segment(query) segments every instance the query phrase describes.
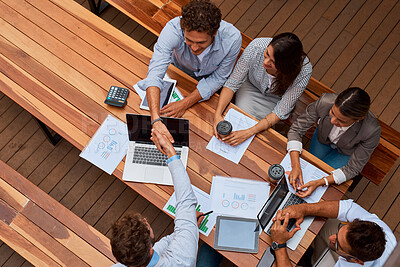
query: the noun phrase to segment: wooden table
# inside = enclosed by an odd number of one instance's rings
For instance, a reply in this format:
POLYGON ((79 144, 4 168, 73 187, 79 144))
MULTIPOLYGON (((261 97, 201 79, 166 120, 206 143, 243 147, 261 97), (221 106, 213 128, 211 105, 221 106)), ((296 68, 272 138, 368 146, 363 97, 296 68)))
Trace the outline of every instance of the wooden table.
MULTIPOLYGON (((0 0, 0 90, 79 149, 83 149, 109 113, 125 122, 125 113, 148 113, 139 109, 140 98, 132 89, 128 99, 128 104, 123 109, 109 106, 104 103, 109 87, 113 85, 129 88, 145 77, 152 52, 139 44, 73 1, 61 0, 0 0)), ((249 147, 239 164, 235 164, 207 150, 206 146, 212 135, 213 114, 219 98, 214 95, 210 100, 196 105, 185 113, 184 117, 190 120, 190 149, 187 170, 192 183, 206 192, 210 191, 213 175, 229 176, 259 180, 266 180, 268 167, 282 160, 286 152, 286 138, 272 130, 258 134, 249 147)), ((133 189, 161 209, 174 191, 172 186, 125 182, 133 189)), ((255 266, 265 249, 271 241, 269 236, 263 233, 260 239, 259 254, 250 254, 220 251, 224 256, 239 266, 255 266)), ((289 255, 294 264, 298 262, 324 223, 322 219, 316 219, 295 251, 289 250, 289 255)), ((188 95, 195 87, 195 81, 174 67, 169 67, 168 74, 178 81, 178 85, 183 95, 188 95)), ((337 200, 342 198, 350 184, 330 187, 322 198, 326 200, 337 200)), ((303 157, 329 173, 331 168, 305 151, 303 157)), ((121 179, 125 162, 121 162, 113 174, 121 179)), ((201 235, 201 239, 213 246, 214 231, 207 237, 201 235)))

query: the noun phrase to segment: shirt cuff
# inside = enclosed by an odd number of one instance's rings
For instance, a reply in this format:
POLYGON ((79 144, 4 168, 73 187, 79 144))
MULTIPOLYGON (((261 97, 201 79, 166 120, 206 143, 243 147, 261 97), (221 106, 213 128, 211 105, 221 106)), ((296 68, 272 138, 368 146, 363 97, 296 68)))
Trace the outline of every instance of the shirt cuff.
POLYGON ((179 159, 181 158, 177 155, 175 155, 173 156, 168 159, 167 159, 166 163, 168 164, 173 161, 177 159, 179 159))
POLYGON ((343 171, 341 169, 337 169, 330 172, 334 175, 333 176, 335 183, 339 185, 340 184, 346 181, 347 180, 345 175, 343 171))
POLYGON ((299 151, 301 155, 302 151, 302 143, 296 140, 290 140, 292 141, 288 141, 287 146, 287 150, 289 154, 292 151, 299 151))

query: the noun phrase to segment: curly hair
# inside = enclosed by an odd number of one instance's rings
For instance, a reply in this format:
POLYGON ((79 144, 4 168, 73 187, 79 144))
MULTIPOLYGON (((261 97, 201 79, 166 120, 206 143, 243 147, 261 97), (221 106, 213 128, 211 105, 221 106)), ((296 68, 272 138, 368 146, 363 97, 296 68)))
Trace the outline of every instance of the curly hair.
POLYGON ((277 70, 276 81, 275 79, 273 93, 277 95, 281 96, 285 93, 287 89, 294 81, 300 72, 302 68, 302 64, 306 55, 304 53, 302 44, 298 37, 293 33, 287 32, 274 36, 270 44, 274 49, 275 66, 277 70))
POLYGON ((354 120, 358 120, 361 119, 367 115, 371 104, 370 98, 367 92, 358 87, 350 87, 342 92, 338 95, 335 101, 335 106, 339 108, 340 112, 345 116, 354 120))
POLYGON ((349 224, 349 228, 346 237, 346 239, 349 244, 351 248, 350 254, 356 257, 363 262, 376 260, 381 257, 385 249, 386 240, 385 238, 385 234, 380 226, 373 222, 368 221, 364 221, 356 219, 349 224))
POLYGON ((150 231, 148 225, 140 214, 128 213, 112 225, 112 236, 110 241, 112 249, 112 253, 119 262, 127 266, 140 266, 145 264, 149 261, 150 255, 150 250, 152 246, 152 243, 150 235, 150 231))
POLYGON ((219 28, 222 16, 220 9, 216 5, 212 3, 208 0, 192 0, 186 5, 182 7, 182 10, 180 24, 182 29, 188 31, 207 32, 210 36, 214 36, 219 28))

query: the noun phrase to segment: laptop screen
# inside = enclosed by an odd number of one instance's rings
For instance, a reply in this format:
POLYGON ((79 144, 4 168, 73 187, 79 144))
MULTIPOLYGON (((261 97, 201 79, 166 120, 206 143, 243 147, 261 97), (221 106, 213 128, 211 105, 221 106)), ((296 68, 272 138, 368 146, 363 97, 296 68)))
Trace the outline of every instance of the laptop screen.
POLYGON ((273 192, 270 196, 267 201, 264 205, 257 217, 262 228, 263 230, 267 225, 272 219, 275 212, 276 211, 288 192, 288 187, 286 183, 286 179, 287 178, 283 177, 275 188, 273 192))
MULTIPOLYGON (((150 140, 152 127, 151 124, 151 116, 146 115, 132 114, 126 114, 127 123, 129 138, 130 141, 145 143, 154 143, 150 140)), ((164 122, 175 141, 174 146, 189 146, 189 121, 185 119, 171 118, 162 117, 164 122)))

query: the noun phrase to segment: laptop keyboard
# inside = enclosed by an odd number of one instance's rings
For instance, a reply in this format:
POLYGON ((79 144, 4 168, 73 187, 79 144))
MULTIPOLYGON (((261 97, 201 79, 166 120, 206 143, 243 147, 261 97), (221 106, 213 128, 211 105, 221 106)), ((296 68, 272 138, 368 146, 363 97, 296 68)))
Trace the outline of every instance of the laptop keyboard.
MULTIPOLYGON (((289 206, 303 203, 307 203, 303 199, 294 194, 290 194, 290 195, 286 202, 282 208, 283 209, 289 206)), ((289 219, 288 226, 287 225, 287 230, 290 231, 294 225, 296 221, 295 219, 289 219)), ((272 224, 271 227, 268 229, 267 234, 271 235, 271 230, 272 224)))
MULTIPOLYGON (((147 147, 135 146, 133 159, 133 163, 152 165, 159 166, 167 166, 166 161, 168 158, 167 156, 163 154, 156 148, 151 147, 147 147)), ((176 152, 178 156, 180 156, 182 151, 178 150, 176 152)))

